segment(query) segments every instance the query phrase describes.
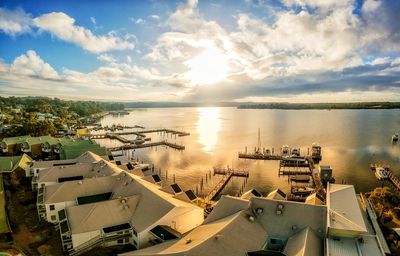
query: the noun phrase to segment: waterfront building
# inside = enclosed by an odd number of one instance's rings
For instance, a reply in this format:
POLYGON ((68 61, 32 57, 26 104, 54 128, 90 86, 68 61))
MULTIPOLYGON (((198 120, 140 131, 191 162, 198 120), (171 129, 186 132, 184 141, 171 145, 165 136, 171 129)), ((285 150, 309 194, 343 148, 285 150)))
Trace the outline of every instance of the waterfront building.
POLYGON ((20 154, 21 150, 21 143, 22 143, 27 139, 31 137, 30 135, 26 135, 28 136, 9 137, 3 139, 0 145, 1 149, 1 153, 4 155, 15 155, 20 154))
POLYGON ((33 137, 29 136, 10 137, 3 139, 0 145, 2 155, 21 155, 24 153, 35 159, 59 159, 63 160, 76 158, 87 151, 91 151, 99 155, 104 156, 109 154, 108 150, 104 147, 102 147, 92 140, 91 139, 67 137, 57 138, 50 136, 45 136, 33 137))
POLYGON ((120 254, 124 256, 143 255, 241 255, 283 255, 290 256, 299 255, 316 256, 328 255, 332 256, 347 255, 364 255, 369 256, 384 255, 390 252, 378 226, 373 224, 376 219, 369 203, 363 195, 356 195, 354 187, 350 185, 328 184, 326 205, 321 205, 322 200, 312 194, 306 203, 288 201, 275 190, 268 198, 252 196, 248 199, 227 196, 223 196, 201 226, 197 227, 180 238, 141 250, 120 254))

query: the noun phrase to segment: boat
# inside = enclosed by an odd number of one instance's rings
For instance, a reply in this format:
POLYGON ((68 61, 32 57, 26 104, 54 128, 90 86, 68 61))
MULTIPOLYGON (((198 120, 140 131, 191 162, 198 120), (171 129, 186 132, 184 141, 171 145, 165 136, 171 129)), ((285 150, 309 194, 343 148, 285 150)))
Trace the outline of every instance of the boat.
POLYGON ((375 176, 376 176, 378 180, 383 180, 388 178, 388 174, 386 169, 382 167, 377 167, 375 170, 375 176))
POLYGON ((297 157, 301 156, 300 155, 300 149, 296 148, 292 149, 292 153, 291 151, 292 156, 297 157))
POLYGON ((392 140, 393 142, 397 142, 399 139, 399 135, 400 134, 396 133, 392 135, 392 140))
POLYGON ((282 155, 287 156, 289 155, 290 151, 290 147, 287 145, 283 145, 282 148, 282 155))
POLYGON ((145 141, 144 137, 142 136, 136 136, 136 137, 133 141, 134 144, 139 145, 144 143, 145 141))
POLYGON ((310 180, 310 176, 308 175, 294 175, 290 177, 291 181, 300 182, 309 182, 310 180))
POLYGON ((295 195, 299 195, 304 196, 309 195, 314 192, 314 188, 310 187, 292 187, 291 192, 295 195))
POLYGON ((321 161, 322 159, 321 151, 321 147, 318 143, 314 143, 312 144, 311 153, 312 159, 317 162, 321 161))

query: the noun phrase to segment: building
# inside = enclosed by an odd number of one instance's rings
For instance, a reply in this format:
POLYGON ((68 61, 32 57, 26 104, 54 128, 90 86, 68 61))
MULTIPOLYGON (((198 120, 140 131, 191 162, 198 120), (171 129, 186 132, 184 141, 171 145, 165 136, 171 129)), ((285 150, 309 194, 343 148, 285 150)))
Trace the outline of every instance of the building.
POLYGON ((83 203, 67 208, 58 212, 60 230, 64 248, 74 251, 78 251, 85 250, 93 244, 97 242, 101 242, 103 246, 115 244, 132 244, 137 248, 144 248, 151 245, 165 240, 169 240, 172 234, 174 239, 191 230, 202 223, 204 219, 204 214, 203 209, 193 204, 179 199, 174 195, 162 191, 158 185, 150 183, 136 176, 123 171, 117 179, 122 178, 117 182, 124 185, 116 186, 110 199, 96 202, 95 195, 81 198, 83 203))
POLYGON ((105 156, 109 154, 108 150, 106 148, 99 145, 94 141, 90 139, 79 138, 79 139, 68 137, 57 138, 50 136, 45 136, 33 137, 29 136, 24 136, 4 138, 0 145, 2 155, 20 155, 24 153, 36 159, 59 159, 63 160, 76 158, 87 151, 91 151, 101 156, 105 156))
POLYGON ((73 165, 81 163, 92 163, 99 160, 104 159, 104 158, 93 153, 89 151, 87 151, 82 154, 76 158, 72 159, 61 160, 41 161, 33 161, 27 173, 26 172, 26 177, 29 177, 38 176, 38 175, 40 171, 51 167, 62 166, 73 165))
MULTIPOLYGON (((58 224, 62 239, 63 248, 70 253, 79 253, 97 246, 107 246, 119 244, 131 244, 138 248, 143 248, 161 241, 155 234, 162 236, 162 241, 168 239, 172 236, 175 238, 201 224, 204 219, 204 210, 195 204, 197 198, 192 191, 184 191, 176 184, 162 188, 155 182, 149 182, 143 177, 139 177, 92 153, 88 152, 76 159, 67 161, 36 162, 31 166, 34 177, 33 182, 38 189, 37 206, 39 217, 52 223, 58 224), (167 237, 165 232, 169 232, 167 237)), ((119 165, 126 167, 129 163, 119 165)))
POLYGON ((223 196, 206 219, 203 224, 177 239, 166 242, 147 248, 122 254, 124 256, 143 255, 231 255, 235 256, 252 255, 320 256, 324 255, 335 256, 343 255, 368 256, 384 255, 390 252, 383 237, 379 234, 380 230, 378 226, 373 225, 373 216, 367 202, 365 205, 363 195, 357 196, 353 186, 345 185, 328 184, 326 205, 321 204, 322 200, 314 195, 310 196, 307 203, 288 201, 276 190, 267 197, 251 196, 247 199, 228 196, 223 196))
POLYGON ((101 147, 94 141, 90 139, 83 139, 81 138, 77 139, 70 137, 63 137, 57 144, 54 148, 54 152, 57 156, 56 158, 61 160, 77 158, 85 152, 90 151, 96 154, 101 156, 105 156, 110 155, 108 151, 105 147, 101 147))
POLYGON ((122 170, 115 165, 103 159, 89 163, 79 163, 71 165, 65 165, 55 166, 48 168, 39 171, 38 175, 33 177, 32 182, 32 186, 34 189, 46 186, 64 182, 69 181, 77 181, 90 178, 115 175, 122 171, 122 170))
POLYGON ((21 143, 22 143, 27 139, 31 137, 30 135, 26 135, 28 136, 9 137, 3 139, 0 145, 1 149, 1 153, 4 155, 16 155, 20 154, 21 150, 21 143))

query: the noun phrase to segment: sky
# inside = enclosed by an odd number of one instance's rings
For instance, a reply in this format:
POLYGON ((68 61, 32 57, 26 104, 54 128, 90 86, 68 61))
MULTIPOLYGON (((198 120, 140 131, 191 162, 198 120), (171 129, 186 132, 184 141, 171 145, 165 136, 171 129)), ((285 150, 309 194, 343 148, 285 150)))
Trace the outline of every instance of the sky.
POLYGON ((247 102, 344 102, 369 101, 400 101, 400 0, 248 0, 126 1, 122 0, 114 1, 96 0, 76 1, 47 0, 35 1, 1 0, 0 5, 0 96, 45 96, 69 99, 125 101, 217 102, 224 101, 247 102))

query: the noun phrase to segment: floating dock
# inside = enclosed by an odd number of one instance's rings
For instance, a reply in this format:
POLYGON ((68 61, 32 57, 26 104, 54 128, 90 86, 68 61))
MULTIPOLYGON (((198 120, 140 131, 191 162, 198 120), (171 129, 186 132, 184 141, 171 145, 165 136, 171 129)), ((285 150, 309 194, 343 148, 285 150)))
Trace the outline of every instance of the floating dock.
POLYGON ((393 185, 397 190, 399 193, 400 191, 400 179, 395 176, 389 169, 388 172, 388 179, 393 185))
POLYGON ((254 153, 253 154, 249 153, 240 153, 239 151, 238 156, 240 158, 245 159, 262 160, 282 160, 283 156, 279 155, 268 154, 254 153))
POLYGON ((223 175, 223 177, 219 183, 210 191, 204 199, 204 201, 206 204, 210 202, 211 201, 215 200, 225 187, 233 176, 240 177, 248 178, 249 176, 249 172, 245 171, 240 171, 229 168, 225 169, 219 168, 214 168, 213 172, 215 176, 216 175, 223 175))
POLYGON ((147 143, 141 144, 133 144, 121 145, 123 146, 109 148, 110 151, 116 151, 134 149, 145 148, 150 147, 163 146, 167 146, 174 149, 179 150, 185 150, 185 146, 174 143, 172 143, 165 141, 160 141, 158 142, 147 143))

